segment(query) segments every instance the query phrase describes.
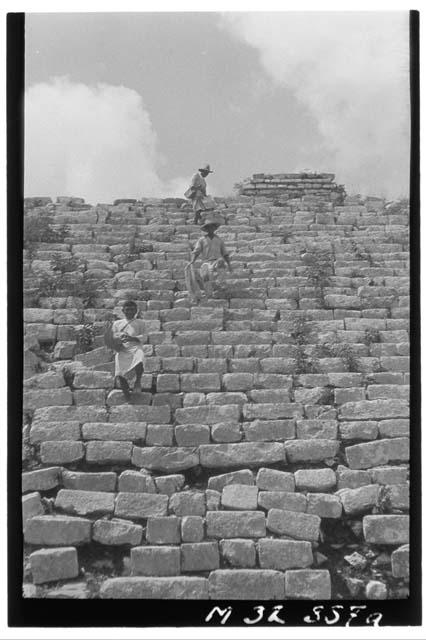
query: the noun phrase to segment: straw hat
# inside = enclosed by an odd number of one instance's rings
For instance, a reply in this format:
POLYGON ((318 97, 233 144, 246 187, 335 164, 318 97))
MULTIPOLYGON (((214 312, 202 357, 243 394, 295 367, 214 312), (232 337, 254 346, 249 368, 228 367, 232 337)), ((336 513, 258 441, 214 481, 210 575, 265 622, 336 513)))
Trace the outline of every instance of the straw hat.
POLYGON ((204 171, 208 173, 212 173, 214 172, 210 169, 210 165, 207 163, 201 167, 200 166, 199 171, 204 171))

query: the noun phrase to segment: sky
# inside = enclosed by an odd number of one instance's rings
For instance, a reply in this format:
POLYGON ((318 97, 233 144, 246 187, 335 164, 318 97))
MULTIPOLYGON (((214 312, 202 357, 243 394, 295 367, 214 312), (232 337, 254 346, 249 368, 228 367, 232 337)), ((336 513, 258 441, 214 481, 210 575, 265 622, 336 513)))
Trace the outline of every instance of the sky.
POLYGON ((71 195, 84 197, 89 203, 109 202, 118 197, 182 196, 193 173, 207 161, 214 170, 207 181, 211 195, 230 195, 234 184, 258 172, 329 171, 352 192, 395 198, 408 195, 409 159, 409 65, 408 12, 186 13, 128 13, 26 14, 25 174, 25 196, 71 195))

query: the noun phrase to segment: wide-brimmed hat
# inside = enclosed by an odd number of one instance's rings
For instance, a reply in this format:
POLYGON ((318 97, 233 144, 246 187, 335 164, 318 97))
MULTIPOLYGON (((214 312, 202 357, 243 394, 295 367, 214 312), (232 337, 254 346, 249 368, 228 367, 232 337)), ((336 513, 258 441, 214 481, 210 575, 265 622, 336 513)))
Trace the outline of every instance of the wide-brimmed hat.
POLYGON ((202 224, 200 228, 203 230, 207 227, 214 226, 217 230, 221 224, 222 223, 215 218, 211 217, 207 217, 203 224, 202 224))
POLYGON ((214 172, 210 169, 210 165, 207 163, 203 165, 199 168, 199 171, 205 171, 209 173, 213 173, 214 172))

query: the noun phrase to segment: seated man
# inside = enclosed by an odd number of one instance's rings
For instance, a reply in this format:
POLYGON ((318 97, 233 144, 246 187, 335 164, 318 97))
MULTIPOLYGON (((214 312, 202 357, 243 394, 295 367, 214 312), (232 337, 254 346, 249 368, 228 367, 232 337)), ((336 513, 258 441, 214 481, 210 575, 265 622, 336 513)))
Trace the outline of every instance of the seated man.
MULTIPOLYGON (((192 270, 196 259, 200 257, 202 261, 199 272, 199 276, 196 277, 197 283, 204 292, 207 297, 211 297, 218 274, 218 270, 224 268, 226 263, 230 272, 232 271, 229 255, 223 240, 217 236, 215 232, 221 224, 209 217, 201 228, 207 234, 198 240, 194 248, 191 260, 188 264, 188 268, 192 270)), ((186 271, 185 275, 189 291, 195 298, 199 298, 199 293, 193 285, 191 278, 191 272, 186 271)))
POLYGON ((125 318, 114 322, 112 326, 112 331, 114 338, 117 342, 118 349, 115 356, 115 382, 123 392, 126 400, 130 400, 130 388, 126 376, 130 377, 135 372, 136 377, 133 389, 134 392, 141 392, 141 378, 143 371, 143 365, 145 357, 142 347, 143 331, 143 321, 135 317, 138 309, 135 301, 126 301, 122 308, 125 318))

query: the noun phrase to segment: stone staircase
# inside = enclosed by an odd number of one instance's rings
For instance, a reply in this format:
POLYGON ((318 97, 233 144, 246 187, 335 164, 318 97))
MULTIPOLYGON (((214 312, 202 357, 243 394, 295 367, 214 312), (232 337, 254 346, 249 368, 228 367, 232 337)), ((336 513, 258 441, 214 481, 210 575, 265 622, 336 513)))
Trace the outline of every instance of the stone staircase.
POLYGON ((25 221, 48 216, 55 241, 46 233, 45 242, 28 242, 24 257, 25 303, 23 469, 22 480, 25 551, 24 596, 53 598, 324 599, 404 598, 408 596, 409 321, 408 206, 405 202, 387 203, 377 198, 346 198, 343 207, 318 196, 282 199, 241 196, 216 201, 226 223, 218 230, 232 254, 233 273, 222 276, 214 299, 192 307, 185 291, 183 270, 201 230, 190 223, 192 213, 175 200, 124 201, 92 207, 80 199, 26 199, 25 221), (135 298, 144 322, 146 363, 141 390, 128 405, 119 390, 113 389, 113 353, 102 344, 106 322, 120 316, 123 299, 135 298))

